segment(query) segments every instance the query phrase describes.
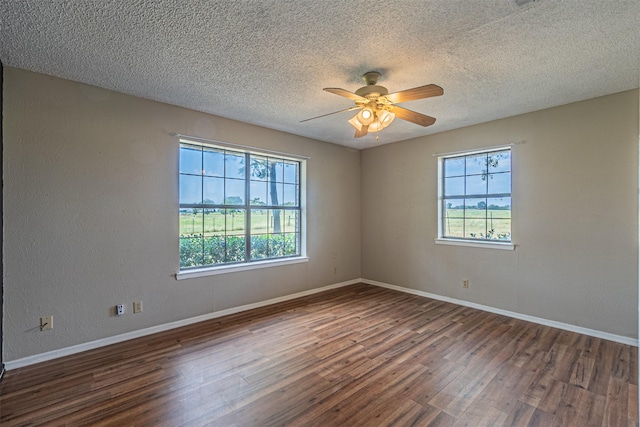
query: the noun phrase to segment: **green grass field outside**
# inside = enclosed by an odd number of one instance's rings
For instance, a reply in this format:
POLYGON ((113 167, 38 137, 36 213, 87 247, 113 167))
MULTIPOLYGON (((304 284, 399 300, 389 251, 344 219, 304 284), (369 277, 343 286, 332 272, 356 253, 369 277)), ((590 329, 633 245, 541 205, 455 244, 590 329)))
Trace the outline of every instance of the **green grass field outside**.
MULTIPOLYGON (((215 235, 243 235, 245 232, 246 214, 246 210, 229 210, 225 213, 224 211, 206 211, 203 213, 202 209, 197 209, 194 215, 192 211, 188 212, 180 212, 180 236, 205 234, 210 236, 215 235)), ((273 233, 275 230, 275 217, 274 212, 267 209, 261 209, 259 210, 251 210, 251 230, 253 234, 273 233)), ((280 232, 296 232, 296 225, 299 221, 298 212, 294 210, 280 210, 280 232)))
POLYGON ((446 209, 443 233, 445 237, 472 238, 487 238, 501 240, 511 240, 511 210, 490 209, 486 210, 482 209, 473 209, 449 208, 446 209))

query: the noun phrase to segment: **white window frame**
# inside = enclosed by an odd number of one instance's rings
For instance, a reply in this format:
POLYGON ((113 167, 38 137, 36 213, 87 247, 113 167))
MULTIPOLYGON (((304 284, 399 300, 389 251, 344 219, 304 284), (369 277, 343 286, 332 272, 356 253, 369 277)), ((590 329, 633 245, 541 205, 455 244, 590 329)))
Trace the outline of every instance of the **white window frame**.
MULTIPOLYGON (((475 155, 507 150, 511 150, 511 164, 513 164, 513 152, 511 145, 504 146, 500 146, 454 152, 450 153, 436 154, 438 163, 437 171, 438 175, 438 236, 435 240, 435 243, 441 245, 448 245, 507 250, 515 250, 515 245, 513 242, 513 222, 511 224, 511 241, 505 241, 486 239, 472 239, 444 237, 444 222, 443 218, 444 212, 444 160, 450 158, 475 155)), ((510 195, 513 207, 513 188, 511 187, 510 195)), ((513 221, 513 208, 511 210, 511 221, 513 221)), ((513 170, 511 166, 511 179, 513 170)))
MULTIPOLYGON (((178 134, 178 148, 182 143, 192 145, 222 149, 226 149, 247 154, 259 156, 275 157, 298 162, 299 166, 299 178, 300 184, 299 188, 300 236, 300 255, 294 256, 247 261, 229 264, 210 265, 185 269, 180 269, 179 265, 176 274, 177 280, 236 272, 308 262, 306 247, 307 230, 306 211, 306 183, 307 161, 309 157, 241 145, 178 134)), ((180 178, 180 171, 178 171, 176 178, 180 178)), ((248 210, 246 216, 250 214, 248 210)))

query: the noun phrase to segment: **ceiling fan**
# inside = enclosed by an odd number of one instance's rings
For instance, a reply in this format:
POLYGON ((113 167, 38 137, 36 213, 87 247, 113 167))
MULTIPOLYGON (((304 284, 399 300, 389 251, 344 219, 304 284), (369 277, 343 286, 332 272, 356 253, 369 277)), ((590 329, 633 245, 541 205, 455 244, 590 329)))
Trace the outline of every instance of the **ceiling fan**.
POLYGON ((390 94, 385 87, 376 84, 381 75, 379 72, 372 71, 364 74, 362 78, 367 85, 360 88, 354 93, 340 88, 324 88, 324 90, 352 100, 356 105, 346 109, 300 121, 303 122, 346 111, 361 110, 349 122, 356 130, 354 138, 364 137, 369 132, 377 132, 388 126, 396 117, 426 127, 436 122, 435 118, 400 107, 394 104, 420 99, 443 95, 443 89, 439 86, 431 84, 401 91, 390 94))

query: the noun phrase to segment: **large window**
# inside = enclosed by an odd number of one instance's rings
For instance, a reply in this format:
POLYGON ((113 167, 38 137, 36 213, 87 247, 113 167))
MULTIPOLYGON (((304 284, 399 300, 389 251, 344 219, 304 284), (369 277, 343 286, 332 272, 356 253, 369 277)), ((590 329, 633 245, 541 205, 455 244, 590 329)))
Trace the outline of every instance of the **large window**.
POLYGON ((222 146, 207 145, 181 140, 180 149, 179 183, 180 191, 179 201, 180 265, 181 270, 301 256, 301 185, 302 161, 278 155, 274 156, 252 151, 242 151, 222 146))
POLYGON ((439 157, 440 209, 439 238, 491 242, 511 242, 511 148, 503 148, 487 151, 466 153, 439 157))

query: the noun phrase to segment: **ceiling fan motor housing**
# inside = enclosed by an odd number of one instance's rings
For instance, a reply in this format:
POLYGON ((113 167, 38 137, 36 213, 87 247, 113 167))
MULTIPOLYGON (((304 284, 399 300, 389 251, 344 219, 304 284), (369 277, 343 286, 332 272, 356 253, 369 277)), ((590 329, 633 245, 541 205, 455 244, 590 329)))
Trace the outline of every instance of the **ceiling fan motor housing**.
POLYGON ((378 80, 381 75, 379 72, 373 71, 365 73, 362 77, 363 81, 368 85, 360 88, 361 89, 356 90, 355 94, 363 97, 370 100, 376 100, 378 97, 386 95, 390 92, 385 87, 377 85, 378 80))
POLYGON ((386 87, 375 85, 368 85, 356 90, 355 94, 361 96, 370 100, 374 100, 381 96, 387 95, 389 93, 386 87))

